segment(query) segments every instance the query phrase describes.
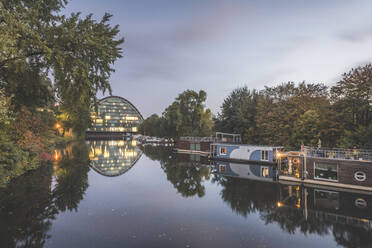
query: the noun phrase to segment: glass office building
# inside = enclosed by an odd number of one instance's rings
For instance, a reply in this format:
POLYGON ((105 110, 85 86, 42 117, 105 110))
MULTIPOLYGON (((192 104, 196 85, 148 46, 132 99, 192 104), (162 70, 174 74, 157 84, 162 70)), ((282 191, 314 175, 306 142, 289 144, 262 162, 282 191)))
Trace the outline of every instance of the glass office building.
POLYGON ((98 111, 91 113, 92 122, 92 126, 87 130, 90 132, 111 132, 134 133, 138 132, 139 127, 143 120, 142 116, 136 107, 127 100, 121 97, 115 96, 110 96, 100 100, 98 106, 98 111))

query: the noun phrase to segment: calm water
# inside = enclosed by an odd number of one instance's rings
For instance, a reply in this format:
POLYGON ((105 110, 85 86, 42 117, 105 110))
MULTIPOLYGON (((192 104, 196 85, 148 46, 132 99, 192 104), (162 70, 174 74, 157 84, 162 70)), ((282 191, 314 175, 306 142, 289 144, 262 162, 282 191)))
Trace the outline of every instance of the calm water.
POLYGON ((372 247, 372 197, 366 194, 354 193, 292 185, 285 185, 274 181, 275 175, 273 168, 256 165, 245 165, 222 163, 213 165, 196 156, 172 154, 166 147, 138 147, 135 142, 111 141, 92 141, 88 144, 76 144, 56 154, 58 161, 54 166, 43 167, 12 182, 8 188, 0 190, 0 247, 202 247, 372 247))

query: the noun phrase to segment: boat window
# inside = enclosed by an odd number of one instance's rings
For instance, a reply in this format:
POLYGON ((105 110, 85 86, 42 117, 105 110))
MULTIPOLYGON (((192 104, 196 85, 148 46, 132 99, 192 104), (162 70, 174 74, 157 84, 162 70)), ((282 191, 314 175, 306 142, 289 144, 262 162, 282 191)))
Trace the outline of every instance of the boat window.
POLYGON ((340 204, 339 199, 340 197, 338 192, 322 190, 315 190, 314 193, 314 204, 317 209, 330 209, 337 210, 340 208, 340 204))
POLYGON ((225 147, 221 147, 220 150, 220 154, 225 155, 226 155, 226 148, 225 147))
POLYGON ((268 155, 269 151, 265 150, 267 151, 263 150, 261 152, 261 160, 268 161, 269 159, 268 160, 268 155))
POLYGON ((267 177, 265 178, 269 177, 269 168, 267 167, 261 167, 261 176, 263 177, 267 177))
POLYGON ((314 164, 315 170, 315 179, 320 179, 325 180, 336 181, 338 180, 337 165, 338 164, 332 164, 315 162, 315 166, 314 164))

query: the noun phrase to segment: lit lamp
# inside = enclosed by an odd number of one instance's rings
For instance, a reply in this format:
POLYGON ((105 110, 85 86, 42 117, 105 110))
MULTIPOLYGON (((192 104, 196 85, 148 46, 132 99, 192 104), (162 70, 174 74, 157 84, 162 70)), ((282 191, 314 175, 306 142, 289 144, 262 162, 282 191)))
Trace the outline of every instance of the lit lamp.
POLYGON ((62 134, 60 132, 60 128, 62 128, 62 125, 61 124, 57 122, 55 125, 56 130, 56 134, 58 135, 62 134))

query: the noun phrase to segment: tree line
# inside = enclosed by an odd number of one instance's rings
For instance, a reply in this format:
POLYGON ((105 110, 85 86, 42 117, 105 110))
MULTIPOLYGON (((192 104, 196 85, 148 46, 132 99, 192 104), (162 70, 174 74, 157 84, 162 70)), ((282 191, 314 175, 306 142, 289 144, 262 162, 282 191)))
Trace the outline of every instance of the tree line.
POLYGON ((202 90, 198 92, 191 90, 186 90, 177 97, 173 103, 166 108, 161 117, 156 114, 154 114, 144 120, 140 127, 140 132, 145 135, 149 136, 177 138, 181 136, 209 136, 213 134, 213 125, 212 114, 210 109, 205 108, 205 102, 207 97, 206 92, 202 90))
MULTIPOLYGON (((185 136, 207 136, 217 131, 241 134, 244 143, 268 145, 278 145, 290 148, 297 148, 302 144, 313 146, 320 145, 330 147, 347 147, 372 148, 372 65, 368 64, 353 69, 343 74, 342 79, 333 86, 327 86, 321 83, 309 83, 303 82, 299 83, 289 82, 271 87, 265 86, 264 90, 250 89, 246 86, 235 89, 224 99, 219 112, 216 116, 212 116, 209 110, 203 107, 195 108, 187 104, 182 104, 178 111, 170 111, 175 103, 166 109, 162 116, 153 115, 144 121, 140 129, 145 135, 174 137, 185 136), (191 122, 185 121, 194 115, 198 116, 198 121, 203 119, 203 123, 208 123, 206 130, 200 133, 196 127, 203 126, 202 122, 191 122), (169 128, 164 123, 168 123, 173 127, 182 126, 182 128, 169 128), (203 115, 203 111, 209 114, 203 115)), ((181 95, 187 98, 188 94, 181 93, 181 95)))
POLYGON ((28 169, 38 165, 44 158, 48 158, 57 138, 53 136, 53 126, 58 121, 63 128, 71 128, 77 137, 82 137, 90 123, 90 111, 96 104, 97 100, 96 95, 98 91, 112 91, 108 80, 113 70, 113 62, 122 56, 122 50, 120 46, 123 42, 123 38, 117 38, 119 31, 119 27, 110 25, 111 14, 105 14, 101 20, 95 20, 91 14, 84 17, 79 13, 73 13, 67 17, 61 13, 67 4, 67 0, 1 0, 0 5, 0 183, 28 169))

